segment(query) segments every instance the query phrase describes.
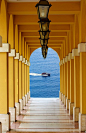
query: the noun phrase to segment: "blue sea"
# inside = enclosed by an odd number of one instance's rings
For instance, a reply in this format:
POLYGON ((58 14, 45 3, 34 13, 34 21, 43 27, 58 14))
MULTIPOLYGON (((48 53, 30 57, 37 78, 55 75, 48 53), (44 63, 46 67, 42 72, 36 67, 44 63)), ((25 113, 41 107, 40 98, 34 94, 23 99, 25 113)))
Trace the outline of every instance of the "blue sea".
POLYGON ((30 61, 30 87, 31 97, 44 98, 54 98, 59 97, 60 83, 60 73, 59 60, 60 62, 58 54, 52 49, 50 48, 49 47, 47 57, 45 60, 42 56, 41 48, 38 49, 37 49, 31 54, 30 61), (50 77, 43 77, 42 78, 41 73, 45 72, 50 73, 50 77))

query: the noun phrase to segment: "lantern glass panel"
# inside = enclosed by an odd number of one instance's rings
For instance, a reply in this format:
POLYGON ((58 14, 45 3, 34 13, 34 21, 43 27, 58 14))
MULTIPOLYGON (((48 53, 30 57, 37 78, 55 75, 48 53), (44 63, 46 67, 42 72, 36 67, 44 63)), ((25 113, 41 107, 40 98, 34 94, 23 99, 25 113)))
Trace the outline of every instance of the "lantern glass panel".
POLYGON ((39 6, 39 19, 46 18, 48 18, 49 6, 47 6, 41 5, 43 6, 39 6))
POLYGON ((49 37, 49 33, 51 32, 46 32, 45 39, 48 39, 49 37))
POLYGON ((40 36, 40 39, 49 39, 49 33, 51 32, 48 31, 46 32, 39 32, 40 36))
POLYGON ((51 22, 39 22, 40 29, 41 31, 45 31, 49 30, 49 23, 51 22))
POLYGON ((42 45, 47 45, 48 44, 48 40, 40 40, 41 45, 44 46, 42 45))
POLYGON ((48 46, 42 46, 42 54, 44 58, 46 58, 48 49, 48 46))

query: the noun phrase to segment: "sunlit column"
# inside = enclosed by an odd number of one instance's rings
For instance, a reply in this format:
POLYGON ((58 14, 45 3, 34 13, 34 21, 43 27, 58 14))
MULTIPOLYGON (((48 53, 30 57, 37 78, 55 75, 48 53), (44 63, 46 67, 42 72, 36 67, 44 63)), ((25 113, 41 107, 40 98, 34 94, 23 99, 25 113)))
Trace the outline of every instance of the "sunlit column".
POLYGON ((69 110, 69 115, 72 115, 73 113, 74 99, 74 56, 73 58, 72 53, 69 53, 70 67, 70 97, 69 110))
POLYGON ((73 120, 75 121, 79 121, 79 117, 80 105, 80 57, 78 51, 78 49, 74 49, 72 50, 72 54, 74 57, 74 101, 73 114, 73 120))
POLYGON ((69 109, 70 96, 70 63, 69 56, 66 56, 67 60, 67 94, 66 105, 66 109, 69 109))

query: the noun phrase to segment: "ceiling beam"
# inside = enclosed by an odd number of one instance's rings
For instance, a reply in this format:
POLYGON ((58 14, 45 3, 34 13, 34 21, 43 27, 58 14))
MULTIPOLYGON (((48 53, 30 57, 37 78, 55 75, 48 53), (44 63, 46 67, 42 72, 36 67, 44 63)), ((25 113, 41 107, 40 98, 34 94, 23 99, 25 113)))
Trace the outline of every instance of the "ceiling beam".
MULTIPOLYGON (((21 2, 17 3, 13 2, 14 3, 7 3, 7 11, 9 14, 18 15, 36 15, 37 13, 35 6, 37 3, 38 2, 21 2)), ((53 5, 52 6, 50 9, 49 15, 50 13, 50 15, 63 14, 76 14, 80 12, 80 4, 82 3, 78 2, 49 2, 53 5)))
MULTIPOLYGON (((58 37, 51 37, 51 39, 49 35, 49 41, 59 40, 63 40, 64 41, 66 37, 62 37, 56 36, 58 37)), ((34 37, 34 40, 33 37, 25 37, 23 38, 27 38, 31 41, 29 42, 33 42, 34 41, 32 40, 37 41, 40 39, 38 37, 34 37)))
MULTIPOLYGON (((36 31, 38 32, 39 28, 40 30, 39 25, 20 25, 19 24, 18 29, 20 32, 24 32, 24 31, 26 32, 31 31, 29 32, 33 31, 31 32, 36 31)), ((70 25, 68 24, 62 24, 52 25, 50 24, 49 28, 52 32, 52 29, 54 31, 58 30, 59 31, 69 31, 70 29, 70 25)))
MULTIPOLYGON (((66 37, 67 36, 67 32, 50 32, 49 38, 50 37, 58 37, 56 36, 62 37, 66 37)), ((39 39, 40 36, 38 32, 36 33, 24 32, 22 32, 22 36, 25 37, 38 37, 39 39)))
MULTIPOLYGON (((59 40, 58 38, 55 40, 50 40, 49 38, 48 42, 50 43, 54 43, 63 42, 64 40, 64 38, 60 38, 59 40), (61 40, 60 41, 60 39, 61 39, 61 40)), ((28 38, 23 39, 27 42, 32 43, 30 44, 35 43, 36 43, 40 42, 39 38, 38 40, 29 40, 29 38, 28 38)))
MULTIPOLYGON (((38 19, 37 15, 15 15, 14 18, 14 24, 21 25, 40 25, 38 23, 38 19)), ((51 24, 50 22, 51 25, 58 24, 73 24, 75 21, 74 17, 75 19, 75 15, 49 15, 49 19, 51 20, 51 24)))

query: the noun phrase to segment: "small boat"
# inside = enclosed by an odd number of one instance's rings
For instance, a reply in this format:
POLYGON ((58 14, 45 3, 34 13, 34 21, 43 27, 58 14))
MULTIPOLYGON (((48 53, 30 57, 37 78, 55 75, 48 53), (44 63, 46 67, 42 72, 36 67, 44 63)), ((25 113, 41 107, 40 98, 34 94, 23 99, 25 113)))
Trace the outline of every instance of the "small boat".
POLYGON ((42 76, 46 77, 51 75, 48 73, 42 73, 42 76))

